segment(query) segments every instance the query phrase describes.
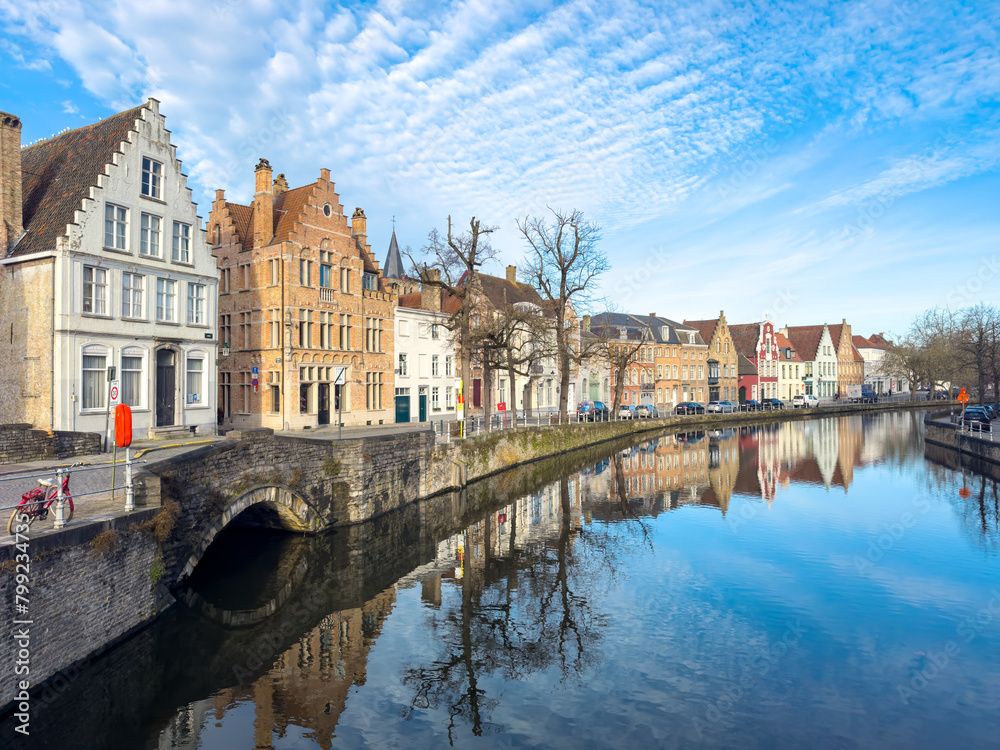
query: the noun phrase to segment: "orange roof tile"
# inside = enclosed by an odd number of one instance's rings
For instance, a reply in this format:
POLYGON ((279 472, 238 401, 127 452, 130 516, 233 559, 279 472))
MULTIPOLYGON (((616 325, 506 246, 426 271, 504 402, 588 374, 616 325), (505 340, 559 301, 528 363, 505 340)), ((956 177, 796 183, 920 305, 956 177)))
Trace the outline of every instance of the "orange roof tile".
POLYGON ((787 328, 787 337, 804 361, 815 361, 825 325, 812 325, 810 326, 796 326, 787 328))

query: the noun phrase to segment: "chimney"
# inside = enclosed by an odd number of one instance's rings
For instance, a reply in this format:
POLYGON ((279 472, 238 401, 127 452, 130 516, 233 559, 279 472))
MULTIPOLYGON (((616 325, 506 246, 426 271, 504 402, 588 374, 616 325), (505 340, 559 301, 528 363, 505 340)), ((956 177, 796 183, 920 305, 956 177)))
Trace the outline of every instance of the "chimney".
POLYGON ((259 248, 269 245, 274 235, 273 212, 272 175, 271 167, 266 159, 261 158, 255 170, 255 190, 253 223, 254 227, 254 246, 259 248))
POLYGON ((8 248, 18 241, 23 231, 21 149, 21 122, 17 116, 0 111, 0 257, 6 255, 8 248))
MULTIPOLYGON (((429 284, 425 282, 421 286, 421 307, 429 311, 440 312, 441 308, 441 287, 429 284)), ((428 269, 426 272, 426 280, 436 282, 440 281, 441 272, 437 269, 428 269)))
POLYGON ((506 277, 507 281, 513 284, 517 284, 516 277, 516 265, 508 265, 506 268, 506 277))
POLYGON ((352 216, 351 227, 352 237, 358 237, 361 244, 366 245, 366 216, 362 208, 357 206, 352 216))
POLYGON ((275 199, 288 189, 288 184, 284 174, 280 172, 273 182, 272 194, 275 199))
POLYGON ((653 312, 648 315, 653 319, 657 318, 656 317, 656 314, 657 313, 653 312))

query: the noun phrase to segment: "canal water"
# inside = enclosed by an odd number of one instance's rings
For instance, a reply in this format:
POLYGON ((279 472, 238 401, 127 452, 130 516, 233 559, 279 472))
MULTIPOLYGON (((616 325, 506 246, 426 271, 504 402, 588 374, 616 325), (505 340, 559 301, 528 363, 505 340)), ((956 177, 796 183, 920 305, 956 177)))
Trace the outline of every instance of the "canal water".
POLYGON ((432 499, 387 518, 315 541, 238 528, 221 536, 197 571, 184 605, 58 686, 32 723, 37 746, 103 748, 735 748, 984 748, 1000 746, 1000 509, 997 482, 984 470, 922 443, 922 414, 888 413, 655 436, 640 442, 609 444, 502 475, 460 493, 432 499))

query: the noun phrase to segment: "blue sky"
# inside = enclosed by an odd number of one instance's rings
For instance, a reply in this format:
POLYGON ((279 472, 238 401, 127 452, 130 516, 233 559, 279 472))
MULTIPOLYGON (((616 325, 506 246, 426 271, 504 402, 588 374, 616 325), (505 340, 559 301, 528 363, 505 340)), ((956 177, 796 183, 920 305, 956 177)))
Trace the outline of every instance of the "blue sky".
POLYGON ((249 202, 255 163, 263 156, 295 186, 315 180, 321 167, 330 168, 346 211, 365 208, 371 244, 383 259, 395 215, 399 242, 419 249, 431 228, 475 214, 500 228, 495 239, 504 262, 518 263, 524 252, 514 219, 552 207, 577 208, 603 226, 603 247, 613 263, 603 289, 622 309, 683 319, 709 317, 724 309, 730 322, 750 322, 768 314, 781 325, 849 320, 857 333, 903 331, 916 313, 936 305, 1000 302, 1000 5, 996 2, 678 2, 667 4, 477 0, 444 4, 398 0, 350 5, 256 0, 40 0, 0 0, 0 107, 23 118, 25 142, 85 124, 154 96, 159 100, 205 217, 214 188, 224 187, 230 200, 249 202))

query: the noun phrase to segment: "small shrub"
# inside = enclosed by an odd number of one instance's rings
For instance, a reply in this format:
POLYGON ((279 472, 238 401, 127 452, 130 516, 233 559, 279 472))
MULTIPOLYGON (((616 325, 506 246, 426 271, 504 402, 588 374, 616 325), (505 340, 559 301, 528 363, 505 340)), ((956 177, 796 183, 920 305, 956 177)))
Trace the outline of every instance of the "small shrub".
POLYGON ((341 468, 341 462, 337 459, 331 457, 325 460, 322 465, 323 472, 328 476, 334 476, 339 475, 341 468))
POLYGON ((161 579, 165 572, 165 565, 162 556, 159 551, 158 551, 150 569, 150 578, 154 584, 158 582, 161 579))
POLYGON ((99 556, 103 556, 115 550, 117 546, 119 533, 113 529, 109 529, 102 532, 90 541, 90 545, 94 554, 99 556))

